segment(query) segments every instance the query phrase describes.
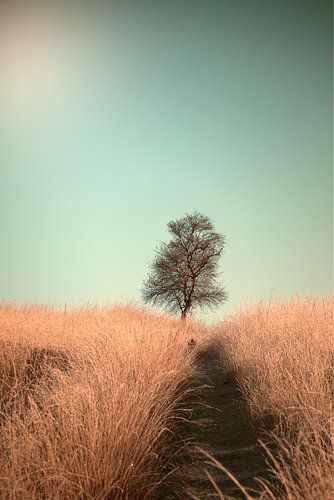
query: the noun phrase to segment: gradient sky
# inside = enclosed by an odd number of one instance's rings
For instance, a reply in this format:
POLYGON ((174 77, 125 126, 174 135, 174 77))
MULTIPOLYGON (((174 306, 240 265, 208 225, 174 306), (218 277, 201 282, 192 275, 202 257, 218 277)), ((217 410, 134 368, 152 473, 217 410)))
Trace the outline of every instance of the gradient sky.
POLYGON ((333 292, 332 245, 333 228, 332 219, 332 2, 326 0, 146 1, 92 2, 90 7, 77 3, 61 8, 61 3, 26 3, 2 6, 0 38, 0 233, 0 299, 21 303, 41 302, 60 306, 121 301, 140 301, 140 288, 159 241, 168 240, 166 223, 196 209, 211 217, 218 231, 226 234, 227 246, 221 261, 222 278, 230 300, 216 311, 215 318, 234 311, 246 301, 294 295, 321 295, 333 292))

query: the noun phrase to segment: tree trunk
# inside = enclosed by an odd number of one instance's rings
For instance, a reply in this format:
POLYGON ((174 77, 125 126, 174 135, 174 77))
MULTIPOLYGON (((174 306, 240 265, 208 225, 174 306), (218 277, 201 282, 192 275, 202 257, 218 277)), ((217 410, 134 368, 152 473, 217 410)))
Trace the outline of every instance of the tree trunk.
POLYGON ((182 310, 181 313, 181 321, 185 321, 187 316, 187 310, 182 310))
POLYGON ((181 312, 181 320, 185 321, 187 317, 187 315, 191 308, 191 303, 189 300, 186 304, 185 309, 184 308, 181 312))

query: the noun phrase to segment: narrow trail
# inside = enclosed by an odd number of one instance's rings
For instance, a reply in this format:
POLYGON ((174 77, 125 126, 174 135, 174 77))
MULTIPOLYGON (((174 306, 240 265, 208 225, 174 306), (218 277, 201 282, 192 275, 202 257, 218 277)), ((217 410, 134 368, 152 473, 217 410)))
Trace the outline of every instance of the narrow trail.
MULTIPOLYGON (((193 381, 193 386, 200 398, 194 405, 191 428, 192 438, 197 445, 212 455, 227 468, 249 492, 252 496, 257 497, 255 491, 260 489, 255 480, 256 477, 267 478, 265 459, 253 430, 247 418, 247 405, 240 393, 232 376, 223 370, 217 349, 213 344, 197 356, 198 371, 193 381)), ((195 498, 206 499, 219 498, 206 474, 205 469, 209 471, 226 498, 244 498, 244 496, 233 482, 222 472, 207 464, 207 459, 202 455, 194 453, 182 471, 183 479, 187 484, 188 498, 195 498)))

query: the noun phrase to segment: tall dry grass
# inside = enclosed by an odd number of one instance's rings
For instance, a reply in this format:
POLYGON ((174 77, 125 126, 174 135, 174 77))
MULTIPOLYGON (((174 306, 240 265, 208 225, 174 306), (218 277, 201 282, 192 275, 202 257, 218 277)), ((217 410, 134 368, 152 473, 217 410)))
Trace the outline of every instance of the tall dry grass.
POLYGON ((183 401, 187 394, 188 382, 193 370, 193 355, 187 348, 187 340, 201 336, 203 330, 194 324, 180 325, 179 321, 130 307, 88 308, 69 312, 34 306, 18 307, 2 304, 0 311, 0 496, 5 499, 20 499, 43 498, 54 499, 155 498, 161 485, 167 481, 175 460, 177 422, 184 417, 183 401))
POLYGON ((303 301, 297 298, 285 302, 273 301, 269 304, 259 303, 231 317, 216 329, 221 343, 222 360, 234 373, 240 388, 248 402, 252 419, 262 438, 267 444, 267 452, 270 457, 273 474, 279 485, 279 494, 282 498, 293 499, 325 499, 334 498, 333 464, 334 424, 333 401, 334 352, 333 337, 333 313, 334 299, 330 297, 303 301))

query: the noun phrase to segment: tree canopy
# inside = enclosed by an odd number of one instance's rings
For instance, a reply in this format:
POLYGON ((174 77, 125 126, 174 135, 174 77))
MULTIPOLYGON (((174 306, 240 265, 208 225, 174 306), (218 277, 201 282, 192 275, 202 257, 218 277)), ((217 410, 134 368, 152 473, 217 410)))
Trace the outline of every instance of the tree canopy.
POLYGON ((225 245, 225 236, 216 232, 210 218, 198 212, 193 212, 167 224, 172 237, 168 243, 161 243, 155 251, 155 257, 150 267, 151 271, 143 285, 142 291, 144 302, 160 306, 172 312, 181 311, 181 316, 184 320, 188 314, 194 307, 207 308, 213 308, 228 298, 223 286, 218 281, 218 262, 225 245))

